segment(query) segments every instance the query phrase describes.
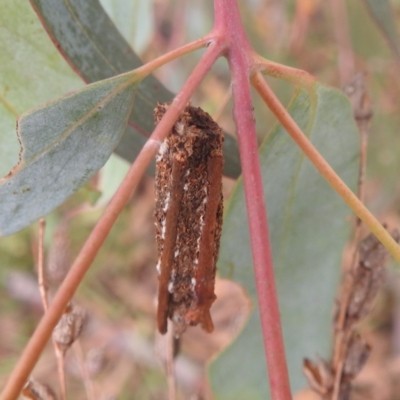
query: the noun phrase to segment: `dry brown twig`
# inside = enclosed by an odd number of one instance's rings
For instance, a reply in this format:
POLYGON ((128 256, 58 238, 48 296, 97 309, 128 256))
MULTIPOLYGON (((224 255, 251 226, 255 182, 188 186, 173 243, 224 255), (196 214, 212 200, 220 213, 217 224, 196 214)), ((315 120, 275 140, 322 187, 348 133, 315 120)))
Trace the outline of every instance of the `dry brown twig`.
POLYGON ((174 367, 174 359, 176 355, 177 351, 176 345, 180 339, 175 338, 174 325, 172 321, 168 321, 168 328, 167 333, 163 335, 158 332, 156 334, 156 353, 162 364, 166 375, 168 387, 168 400, 177 400, 176 383, 176 379, 174 367))
MULTIPOLYGON (((68 229, 66 221, 62 222, 55 232, 54 239, 56 249, 53 248, 53 256, 47 264, 47 272, 45 268, 44 244, 45 220, 42 218, 39 222, 38 261, 37 272, 38 270, 38 282, 42 300, 44 311, 47 312, 49 306, 48 293, 48 285, 46 276, 50 276, 52 280, 59 283, 65 275, 66 271, 65 265, 69 250, 68 229)), ((52 340, 57 362, 58 376, 61 395, 61 399, 66 400, 66 385, 64 363, 65 353, 75 340, 79 337, 84 319, 84 313, 82 309, 76 306, 70 304, 63 315, 53 332, 52 340)), ((26 387, 30 388, 29 381, 26 387)), ((89 399, 94 398, 89 396, 89 399)), ((43 398, 39 396, 38 399, 43 398)))
POLYGON ((35 380, 30 379, 26 384, 21 393, 23 398, 28 400, 56 400, 57 398, 52 389, 45 385, 35 380))
MULTIPOLYGON (((353 115, 358 127, 360 135, 360 166, 358 188, 358 197, 363 203, 365 199, 365 180, 368 139, 373 113, 372 104, 365 82, 365 73, 357 73, 351 82, 344 87, 344 91, 351 103, 353 110, 353 115)), ((357 226, 361 225, 361 220, 357 217, 357 226)))
MULTIPOLYGON (((315 363, 305 358, 303 365, 303 370, 313 390, 325 399, 336 400, 346 400, 350 397, 351 383, 363 367, 368 358, 371 348, 357 331, 357 325, 370 311, 374 300, 385 279, 385 265, 389 258, 389 254, 383 245, 371 234, 360 242, 361 230, 361 221, 357 218, 354 236, 354 243, 360 243, 354 249, 351 263, 345 274, 339 291, 334 318, 334 346, 332 359, 330 363, 319 358, 315 363)), ((360 165, 358 197, 364 202, 364 188, 368 137, 372 115, 371 102, 364 83, 364 74, 357 74, 354 79, 344 90, 349 97, 353 107, 354 116, 360 131, 360 165)), ((400 233, 396 230, 392 232, 392 237, 399 243, 400 233)))
MULTIPOLYGON (((360 136, 360 164, 358 184, 358 197, 363 203, 365 200, 365 182, 367 155, 368 139, 373 113, 371 100, 365 82, 365 73, 357 73, 352 80, 343 89, 350 101, 353 109, 353 115, 358 127, 360 136)), ((346 312, 352 292, 352 286, 354 282, 350 279, 344 279, 340 289, 341 307, 338 311, 337 321, 335 322, 335 326, 342 326, 340 330, 336 329, 333 361, 337 368, 332 399, 336 400, 340 398, 339 394, 341 378, 344 366, 341 347, 346 340, 353 340, 349 338, 342 337, 343 333, 343 326, 346 312), (342 357, 342 362, 338 361, 342 357)), ((359 258, 359 245, 361 237, 362 224, 360 218, 355 218, 355 228, 353 240, 354 245, 352 258, 349 270, 356 271, 358 266, 359 258)))
MULTIPOLYGON (((41 218, 39 222, 39 230, 38 253, 38 265, 37 269, 38 273, 38 283, 43 305, 44 311, 47 312, 49 306, 48 297, 48 287, 46 279, 45 270, 44 245, 45 219, 41 218)), ((57 363, 58 377, 61 395, 61 399, 66 400, 66 387, 65 378, 64 363, 63 354, 59 350, 56 344, 53 339, 53 345, 56 357, 57 363)))
MULTIPOLYGON (((373 113, 372 108, 372 103, 366 86, 364 73, 357 73, 354 77, 343 89, 351 103, 353 111, 353 115, 358 127, 360 136, 360 164, 358 184, 358 196, 361 201, 365 203, 365 181, 367 156, 368 140, 373 113)), ((350 338, 345 338, 336 330, 333 359, 337 369, 332 400, 337 400, 340 398, 339 394, 341 378, 344 367, 344 359, 340 363, 341 351, 341 346, 345 340, 354 340, 350 338)), ((352 286, 354 282, 350 279, 344 279, 341 290, 341 310, 339 310, 338 321, 335 325, 343 327, 346 310, 350 301, 350 297, 352 292, 352 286)), ((361 219, 355 218, 355 228, 353 240, 354 245, 352 259, 350 266, 350 271, 356 271, 359 263, 359 250, 358 246, 361 238, 362 224, 361 219)))
POLYGON ((88 400, 94 400, 96 399, 93 382, 92 382, 87 366, 84 354, 81 343, 78 337, 74 343, 73 348, 77 362, 78 366, 82 379, 85 388, 86 396, 88 400))

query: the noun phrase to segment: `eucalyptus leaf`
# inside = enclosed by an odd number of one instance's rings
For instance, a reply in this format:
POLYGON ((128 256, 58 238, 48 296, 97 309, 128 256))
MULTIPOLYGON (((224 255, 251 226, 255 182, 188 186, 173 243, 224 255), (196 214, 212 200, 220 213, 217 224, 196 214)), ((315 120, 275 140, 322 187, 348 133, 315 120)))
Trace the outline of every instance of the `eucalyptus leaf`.
MULTIPOLYGON (((274 264, 283 326, 285 346, 292 389, 297 391, 306 385, 302 372, 302 357, 329 356, 332 312, 337 283, 339 279, 341 256, 351 228, 351 211, 320 175, 281 126, 277 126, 267 138, 260 149, 260 157, 274 264)), ((229 201, 225 216, 218 267, 220 275, 241 284, 254 304, 249 320, 234 342, 210 365, 209 374, 215 398, 223 400, 264 400, 270 398, 253 271, 250 241, 247 232, 247 219, 242 179, 240 179, 229 201)), ((289 112, 303 131, 351 189, 357 184, 359 139, 349 102, 341 92, 316 83, 311 96, 303 89, 297 93, 289 107, 289 112)))
POLYGON ((16 120, 19 115, 40 104, 62 95, 67 92, 78 89, 84 85, 81 79, 77 77, 53 45, 29 3, 25 0, 0 0, 0 138, 0 178, 5 175, 17 164, 20 147, 15 130, 16 120))
POLYGON ((398 59, 400 56, 400 42, 397 27, 396 29, 395 15, 391 7, 389 0, 364 0, 368 10, 387 40, 392 50, 398 59))
POLYGON ((133 73, 129 73, 90 85, 74 93, 65 96, 21 116, 18 121, 18 133, 22 148, 21 158, 19 163, 6 178, 0 181, 0 235, 9 235, 27 226, 34 221, 50 212, 84 184, 87 180, 103 166, 121 139, 130 115, 138 82, 133 73))
MULTIPOLYGON (((97 0, 30 0, 45 28, 60 51, 79 75, 87 82, 94 82, 132 70, 142 65, 140 58, 136 55, 114 25, 97 0)), ((173 95, 159 81, 151 75, 143 80, 138 89, 137 98, 124 136, 116 149, 116 153, 130 162, 134 160, 154 128, 153 119, 153 111, 158 102, 172 101, 173 95)), ((224 174, 231 177, 237 177, 240 173, 240 164, 237 143, 232 137, 226 134, 223 146, 225 160, 224 167, 224 174)))

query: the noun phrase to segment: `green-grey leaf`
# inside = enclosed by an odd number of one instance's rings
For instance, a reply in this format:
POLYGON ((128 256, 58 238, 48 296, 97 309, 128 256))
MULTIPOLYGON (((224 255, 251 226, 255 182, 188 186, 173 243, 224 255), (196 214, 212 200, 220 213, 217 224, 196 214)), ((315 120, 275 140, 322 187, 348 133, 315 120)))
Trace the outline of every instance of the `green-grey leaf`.
MULTIPOLYGON (((139 67, 143 64, 140 59, 133 51, 115 27, 97 0, 30 0, 49 34, 64 56, 77 72, 88 82, 93 82, 120 74, 139 67)), ((116 149, 116 153, 127 160, 132 162, 140 151, 148 136, 153 130, 153 111, 158 102, 172 101, 173 94, 151 75, 143 80, 138 89, 136 102, 130 118, 128 127, 122 140, 116 149)), ((224 168, 224 174, 231 177, 237 177, 240 173, 240 163, 237 142, 226 134, 223 146, 225 159, 224 168)))
POLYGON ((83 87, 83 82, 73 72, 51 42, 27 0, 0 0, 0 138, 0 177, 6 175, 15 165, 18 161, 18 155, 20 148, 15 132, 16 118, 21 114, 41 103, 48 101, 65 93, 83 87))
MULTIPOLYGON (((306 384, 301 371, 303 357, 329 356, 332 308, 340 270, 341 255, 351 227, 351 212, 342 200, 325 181, 297 147, 282 127, 278 126, 267 138, 260 150, 264 189, 268 212, 268 219, 284 334, 285 345, 292 389, 296 391, 306 384)), ((242 284, 255 306, 248 322, 236 340, 210 365, 210 377, 216 400, 261 400, 270 399, 256 295, 242 181, 240 180, 229 202, 224 221, 220 257, 218 265, 220 275, 242 284)), ((299 91, 288 109, 292 116, 303 131, 346 183, 352 188, 356 187, 358 172, 358 135, 348 100, 336 90, 315 83, 314 94, 311 99, 305 90, 299 91)))
POLYGON ((394 17, 394 13, 391 7, 389 0, 364 0, 365 3, 370 13, 384 35, 396 57, 400 58, 400 43, 395 21, 394 17))
POLYGON ((18 125, 18 131, 22 147, 21 161, 9 176, 0 181, 0 235, 6 235, 16 232, 51 211, 78 189, 96 172, 103 166, 121 139, 131 112, 137 83, 132 74, 127 74, 90 85, 79 91, 47 104, 20 117, 18 125))

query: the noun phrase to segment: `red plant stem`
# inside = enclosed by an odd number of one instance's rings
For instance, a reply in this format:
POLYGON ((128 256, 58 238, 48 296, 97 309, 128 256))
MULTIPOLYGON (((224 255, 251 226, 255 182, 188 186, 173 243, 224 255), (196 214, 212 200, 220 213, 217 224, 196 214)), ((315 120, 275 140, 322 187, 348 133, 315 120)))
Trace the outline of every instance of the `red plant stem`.
POLYGON ((238 8, 237 2, 230 0, 215 0, 215 28, 227 42, 227 56, 232 75, 232 87, 234 103, 233 114, 236 125, 242 169, 253 259, 260 315, 272 400, 290 400, 291 396, 289 379, 286 361, 274 275, 262 182, 260 166, 258 156, 258 147, 250 88, 249 76, 251 75, 253 63, 253 51, 249 44, 242 25, 238 8))
POLYGON ((156 69, 182 56, 190 53, 203 47, 205 47, 210 43, 214 41, 213 35, 207 35, 205 36, 171 51, 158 57, 139 67, 133 71, 127 73, 135 72, 135 74, 141 74, 145 77, 156 69))
POLYGON ((37 361, 53 330, 86 273, 120 213, 129 199, 133 191, 157 152, 160 144, 168 134, 194 92, 221 53, 222 49, 220 44, 216 41, 211 41, 210 46, 188 79, 180 92, 176 96, 171 105, 131 167, 124 180, 86 241, 65 279, 61 285, 48 311, 43 317, 29 341, 10 376, 0 398, 2 400, 15 400, 18 396, 37 361))

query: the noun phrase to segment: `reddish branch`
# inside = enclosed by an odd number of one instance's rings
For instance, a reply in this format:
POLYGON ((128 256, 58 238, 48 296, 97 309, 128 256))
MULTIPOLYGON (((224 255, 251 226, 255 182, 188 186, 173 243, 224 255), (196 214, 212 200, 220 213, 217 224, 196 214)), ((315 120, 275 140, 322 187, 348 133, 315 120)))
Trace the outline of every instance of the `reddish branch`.
POLYGON ((251 98, 249 78, 253 68, 253 51, 249 43, 243 28, 238 8, 237 3, 230 0, 215 0, 215 30, 227 41, 227 49, 226 54, 232 74, 232 86, 234 105, 233 113, 236 125, 242 168, 254 268, 265 353, 267 362, 272 400, 287 400, 291 399, 290 387, 285 355, 277 296, 275 283, 266 212, 262 183, 261 172, 258 156, 258 148, 253 108, 251 98))

